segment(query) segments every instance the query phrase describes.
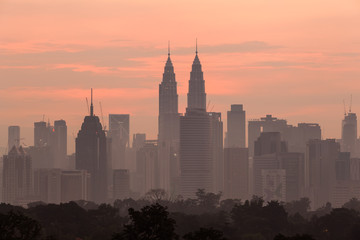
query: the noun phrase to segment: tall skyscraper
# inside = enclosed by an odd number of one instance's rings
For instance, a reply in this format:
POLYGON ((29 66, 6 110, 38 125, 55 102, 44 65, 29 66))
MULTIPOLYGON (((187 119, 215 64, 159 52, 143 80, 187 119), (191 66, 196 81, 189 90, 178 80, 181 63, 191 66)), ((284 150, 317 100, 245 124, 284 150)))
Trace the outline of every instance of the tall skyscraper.
POLYGON ((356 152, 356 147, 357 133, 357 117, 355 113, 348 112, 350 113, 346 114, 344 119, 342 122, 342 139, 341 150, 344 152, 350 152, 352 157, 353 156, 354 156, 356 152))
POLYGON ((206 110, 206 99, 205 86, 205 82, 203 76, 202 67, 198 56, 197 45, 196 43, 196 55, 192 65, 192 70, 190 74, 189 87, 189 91, 187 96, 188 104, 188 109, 201 109, 206 110))
POLYGON ((159 112, 158 125, 159 157, 160 179, 160 187, 167 191, 174 191, 174 183, 177 176, 170 170, 177 167, 177 159, 179 139, 179 124, 178 103, 177 84, 175 78, 174 68, 170 56, 170 50, 169 48, 167 61, 165 65, 162 81, 159 85, 159 112))
POLYGON ((232 110, 227 112, 227 146, 225 147, 234 148, 245 148, 245 129, 246 123, 245 112, 243 109, 243 105, 241 104, 235 104, 231 105, 231 109, 232 110))
POLYGON ((69 164, 67 162, 67 126, 65 121, 63 120, 56 120, 58 121, 54 121, 54 129, 53 134, 54 140, 54 144, 53 148, 54 152, 54 161, 55 159, 54 166, 56 168, 63 168, 61 169, 67 168, 69 164))
POLYGON ((212 192, 214 189, 213 158, 212 119, 206 111, 206 100, 205 85, 197 50, 196 48, 196 55, 192 66, 192 70, 189 82, 188 105, 185 116, 180 116, 180 167, 181 171, 180 182, 180 194, 185 198, 193 198, 198 189, 205 189, 205 191, 212 192))
POLYGON ((21 146, 20 145, 20 127, 18 126, 9 126, 8 129, 8 151, 10 151, 14 145, 17 147, 21 146))
POLYGON ((129 146, 130 140, 129 136, 130 128, 130 114, 109 114, 109 136, 112 140, 111 152, 112 152, 111 156, 113 168, 119 168, 124 169, 126 164, 125 154, 126 150, 129 146))
POLYGON ((62 171, 61 174, 61 202, 65 202, 81 200, 88 200, 92 201, 94 200, 90 198, 91 187, 90 185, 91 181, 91 177, 89 173, 85 170, 81 170, 77 171, 62 171))
POLYGON ((94 115, 92 99, 92 92, 91 95, 91 99, 90 116, 86 116, 79 132, 76 139, 76 170, 87 170, 90 174, 90 200, 99 203, 104 203, 107 199, 107 157, 106 136, 102 126, 98 117, 94 115))
POLYGON ((122 199, 129 198, 130 196, 130 175, 129 170, 125 169, 115 169, 113 175, 113 199, 122 199))
POLYGON ((3 155, 3 197, 2 201, 6 203, 13 204, 25 203, 32 193, 32 172, 31 157, 25 153, 24 149, 20 145, 20 147, 13 146, 7 155, 3 155))

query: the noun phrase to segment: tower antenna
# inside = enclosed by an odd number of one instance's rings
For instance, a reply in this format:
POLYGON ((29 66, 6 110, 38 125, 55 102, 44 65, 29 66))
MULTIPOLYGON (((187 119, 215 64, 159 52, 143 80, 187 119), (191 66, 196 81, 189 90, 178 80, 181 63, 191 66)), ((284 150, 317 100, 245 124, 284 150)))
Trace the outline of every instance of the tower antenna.
POLYGON ((90 116, 91 116, 95 115, 93 113, 93 90, 91 87, 91 99, 90 112, 90 116))
POLYGON ((168 56, 170 56, 170 39, 168 42, 168 56))
POLYGON ((344 111, 344 115, 345 117, 347 113, 346 112, 346 108, 345 99, 343 99, 344 111))
POLYGON ((198 48, 197 41, 197 37, 196 39, 196 56, 198 53, 198 48))

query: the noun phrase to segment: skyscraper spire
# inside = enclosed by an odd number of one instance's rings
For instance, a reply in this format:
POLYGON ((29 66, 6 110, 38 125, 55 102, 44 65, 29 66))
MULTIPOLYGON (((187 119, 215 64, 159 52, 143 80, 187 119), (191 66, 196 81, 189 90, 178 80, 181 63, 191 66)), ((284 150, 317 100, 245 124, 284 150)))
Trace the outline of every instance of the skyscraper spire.
POLYGON ((93 90, 91 87, 91 101, 90 112, 90 116, 93 116, 93 90))
POLYGON ((168 56, 170 56, 170 41, 168 41, 168 56))
POLYGON ((196 37, 196 56, 198 53, 197 40, 197 39, 196 37))

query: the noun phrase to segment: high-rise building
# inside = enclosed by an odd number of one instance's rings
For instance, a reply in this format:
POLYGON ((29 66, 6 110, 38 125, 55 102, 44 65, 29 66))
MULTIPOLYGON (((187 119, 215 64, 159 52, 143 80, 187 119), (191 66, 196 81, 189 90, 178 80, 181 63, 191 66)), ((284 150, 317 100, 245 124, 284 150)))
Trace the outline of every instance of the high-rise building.
POLYGON ((108 172, 107 163, 107 157, 106 136, 102 126, 98 117, 94 115, 93 109, 92 96, 91 99, 90 116, 86 116, 79 132, 76 139, 76 170, 86 170, 90 175, 90 200, 99 203, 104 203, 107 199, 107 170, 108 172))
POLYGON ((111 157, 113 162, 112 163, 113 168, 125 168, 126 162, 125 156, 126 148, 128 148, 130 143, 129 133, 130 133, 130 114, 109 114, 109 136, 112 140, 112 148, 111 146, 112 152, 111 157))
POLYGON ((53 149, 54 153, 54 167, 61 168, 63 169, 68 168, 69 164, 67 162, 67 126, 65 120, 56 120, 58 121, 54 121, 54 129, 53 133, 54 143, 53 149))
POLYGON ((223 156, 224 158, 223 149, 223 123, 221 119, 221 113, 217 112, 209 112, 208 114, 211 120, 211 126, 212 148, 213 170, 213 191, 216 192, 223 192, 224 190, 224 161, 223 156))
POLYGON ((34 125, 34 146, 36 147, 40 147, 48 145, 49 141, 49 130, 46 122, 45 121, 41 121, 39 122, 35 122, 34 125))
POLYGON ((243 105, 241 104, 235 104, 231 105, 231 109, 232 110, 227 112, 227 146, 225 147, 232 148, 245 148, 245 129, 246 123, 245 112, 243 109, 243 105))
POLYGON ((61 201, 61 169, 35 169, 34 172, 34 194, 37 199, 45 203, 50 203, 59 204, 61 201))
POLYGON ((284 135, 285 132, 288 127, 287 121, 286 120, 278 119, 271 116, 273 115, 266 115, 266 117, 259 120, 252 120, 248 122, 248 140, 249 156, 254 156, 254 143, 258 138, 260 136, 261 132, 279 132, 281 136, 285 136, 284 135))
POLYGON ((10 151, 14 145, 17 147, 21 146, 20 145, 20 127, 18 126, 9 126, 8 129, 8 151, 10 151))
POLYGON ((91 190, 90 187, 91 177, 89 173, 85 170, 81 170, 77 171, 62 171, 61 174, 61 202, 65 203, 65 202, 81 200, 92 200, 89 198, 91 190))
POLYGON ((20 146, 20 147, 13 146, 7 155, 3 155, 3 197, 2 201, 6 203, 13 204, 17 204, 20 202, 26 202, 32 194, 32 172, 31 157, 25 153, 24 149, 20 146))
POLYGON ((352 157, 355 157, 356 151, 357 131, 357 117, 355 113, 351 113, 346 114, 344 119, 342 122, 342 133, 341 150, 344 152, 350 152, 352 157))
POLYGON ((158 144, 156 140, 147 140, 144 145, 144 146, 139 149, 136 154, 137 174, 138 181, 138 185, 136 188, 140 193, 141 195, 145 195, 149 191, 153 189, 159 189, 160 185, 159 169, 158 152, 158 144))
POLYGON ((212 119, 206 111, 206 103, 205 82, 203 76, 202 67, 198 56, 197 47, 196 48, 196 55, 192 65, 192 70, 190 74, 188 98, 188 105, 185 115, 180 117, 180 146, 179 150, 180 158, 180 194, 185 198, 190 198, 194 197, 199 188, 209 192, 214 191, 214 163, 213 158, 214 154, 213 149, 212 126, 213 128, 212 119))
POLYGON ((113 173, 113 198, 116 199, 122 199, 129 198, 130 196, 130 175, 129 170, 125 169, 115 169, 113 173))
POLYGON ((177 161, 179 138, 179 124, 178 103, 177 84, 175 78, 174 68, 170 58, 170 49, 169 49, 167 61, 165 65, 162 81, 159 85, 159 107, 158 130, 158 138, 160 178, 160 187, 167 191, 173 192, 175 189, 174 183, 177 177, 172 170, 178 166, 177 161))
POLYGON ((185 115, 180 117, 180 167, 181 171, 180 194, 185 198, 193 198, 198 189, 204 189, 208 192, 213 192, 213 153, 212 149, 213 145, 212 136, 212 123, 211 119, 204 109, 188 109, 185 115))
POLYGON ((227 199, 240 199, 245 200, 249 198, 249 165, 248 148, 225 148, 224 151, 224 197, 227 199))
POLYGON ((281 141, 281 136, 279 132, 262 132, 259 138, 255 141, 255 145, 254 150, 255 155, 253 159, 253 193, 258 196, 261 196, 263 193, 262 179, 263 175, 262 174, 262 170, 267 169, 280 169, 280 163, 278 157, 279 154, 287 151, 285 142, 281 141))
POLYGON ((136 150, 137 150, 144 146, 144 145, 146 141, 146 134, 144 133, 135 133, 137 134, 133 134, 133 142, 132 147, 136 150))
POLYGON ((340 151, 340 145, 333 139, 329 139, 325 140, 311 140, 308 142, 306 155, 305 160, 305 185, 309 196, 314 208, 316 209, 324 205, 330 201, 331 191, 336 182, 336 162, 338 159, 340 151))

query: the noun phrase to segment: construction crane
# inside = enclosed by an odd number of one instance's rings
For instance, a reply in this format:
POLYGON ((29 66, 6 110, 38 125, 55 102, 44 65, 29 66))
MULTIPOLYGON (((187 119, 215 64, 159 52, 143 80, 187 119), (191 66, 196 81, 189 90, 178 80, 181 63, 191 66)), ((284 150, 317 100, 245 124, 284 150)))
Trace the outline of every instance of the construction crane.
POLYGON ((352 103, 352 95, 351 93, 350 102, 349 109, 349 113, 351 113, 352 103))
POLYGON ((101 119, 103 126, 103 130, 106 131, 106 126, 103 115, 102 106, 101 102, 99 102, 100 108, 101 117, 102 121, 101 119))
POLYGON ((345 99, 343 99, 344 111, 344 116, 348 115, 347 114, 346 109, 345 99))

